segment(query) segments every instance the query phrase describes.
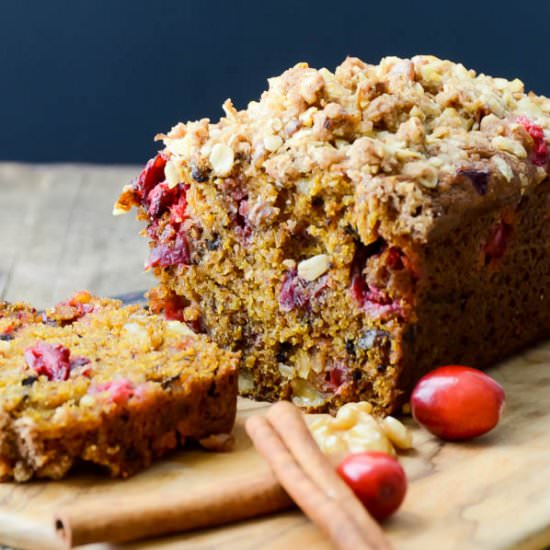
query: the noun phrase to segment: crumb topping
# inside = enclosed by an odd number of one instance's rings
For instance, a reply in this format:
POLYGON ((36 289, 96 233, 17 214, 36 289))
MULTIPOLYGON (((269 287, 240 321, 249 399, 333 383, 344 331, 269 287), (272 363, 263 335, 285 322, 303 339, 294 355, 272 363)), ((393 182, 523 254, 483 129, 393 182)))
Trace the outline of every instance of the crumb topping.
POLYGON ((250 178, 265 174, 282 186, 318 171, 331 171, 357 182, 365 177, 380 175, 401 175, 430 190, 471 159, 473 148, 491 157, 501 153, 523 159, 535 146, 532 136, 517 117, 526 117, 541 128, 545 139, 550 139, 550 99, 525 92, 523 83, 517 79, 511 81, 476 73, 463 66, 431 56, 416 56, 411 59, 385 58, 377 65, 369 65, 356 58, 347 58, 333 73, 326 69, 315 70, 303 62, 268 81, 269 88, 258 101, 251 101, 246 110, 237 111, 229 99, 223 105, 225 116, 213 125, 206 119, 185 124, 179 123, 166 135, 159 135, 175 163, 184 171, 211 169, 214 177, 225 177, 236 169, 250 178))
MULTIPOLYGON (((488 195, 487 200, 507 186, 523 189, 546 178, 548 166, 548 142, 550 138, 550 99, 525 92, 522 81, 495 78, 466 69, 463 65, 425 54, 408 59, 387 56, 377 65, 368 64, 356 58, 348 58, 332 72, 324 68, 317 70, 302 62, 268 81, 269 86, 258 101, 251 101, 245 110, 237 110, 229 98, 223 105, 225 115, 215 124, 206 119, 175 125, 168 133, 155 136, 166 146, 160 157, 165 165, 162 198, 177 190, 179 184, 205 183, 223 193, 236 179, 242 189, 254 187, 258 196, 246 197, 244 208, 249 208, 251 226, 260 227, 276 219, 278 211, 274 206, 277 193, 284 189, 310 195, 336 179, 347 182, 352 190, 358 221, 354 224, 365 241, 376 239, 376 234, 369 235, 369 213, 390 202, 401 218, 402 228, 412 234, 426 232, 431 222, 453 207, 445 201, 458 201, 453 193, 449 199, 440 198, 457 183, 471 182, 465 201, 477 201, 475 194, 488 195), (412 219, 420 204, 424 212, 420 218, 412 219)), ((139 195, 148 182, 124 188, 114 212, 119 215, 144 198, 139 195)))

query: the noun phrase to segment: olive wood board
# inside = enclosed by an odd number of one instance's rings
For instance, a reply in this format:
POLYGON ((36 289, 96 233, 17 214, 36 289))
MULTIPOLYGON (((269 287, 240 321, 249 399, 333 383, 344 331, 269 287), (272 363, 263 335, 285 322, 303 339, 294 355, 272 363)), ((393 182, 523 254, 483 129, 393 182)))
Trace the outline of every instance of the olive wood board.
MULTIPOLYGON (((411 418, 405 421, 414 430, 414 450, 400 456, 409 480, 409 491, 401 510, 383 526, 396 549, 452 549, 489 548, 540 549, 550 544, 550 342, 527 351, 492 369, 491 374, 502 383, 508 396, 502 422, 493 432, 469 443, 443 443, 415 425, 411 418)), ((39 481, 20 485, 9 483, 0 484, 0 543, 26 549, 54 550, 62 547, 53 531, 52 512, 59 507, 111 494, 117 499, 144 499, 152 491, 176 491, 208 486, 216 491, 216 481, 266 467, 244 432, 243 419, 266 410, 267 404, 240 399, 238 416, 235 429, 236 447, 231 453, 211 453, 197 450, 177 453, 130 479, 123 481, 105 479, 98 473, 75 474, 60 482, 39 481)), ((225 526, 135 543, 87 545, 86 549, 109 550, 128 548, 159 549, 191 548, 196 549, 222 548, 226 549, 331 548, 323 534, 297 510, 225 526)))

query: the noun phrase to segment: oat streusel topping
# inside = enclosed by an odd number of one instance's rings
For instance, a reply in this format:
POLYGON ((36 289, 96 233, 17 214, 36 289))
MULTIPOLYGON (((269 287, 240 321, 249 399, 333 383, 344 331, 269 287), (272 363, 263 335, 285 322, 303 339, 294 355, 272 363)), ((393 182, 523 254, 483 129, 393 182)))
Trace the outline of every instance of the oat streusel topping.
MULTIPOLYGON (((327 181, 331 176, 347 178, 352 184, 383 189, 408 198, 403 205, 405 213, 435 191, 447 189, 462 171, 481 169, 486 163, 497 176, 509 182, 516 178, 525 185, 533 177, 528 168, 541 173, 534 179, 543 180, 546 172, 542 166, 522 167, 517 164, 534 151, 533 139, 520 120, 525 117, 542 128, 546 140, 550 140, 550 99, 530 93, 525 94, 523 82, 477 74, 460 64, 424 55, 406 59, 386 57, 377 65, 367 64, 356 58, 347 58, 333 73, 324 68, 317 70, 302 62, 269 81, 269 89, 262 94, 260 101, 251 101, 246 110, 237 111, 229 98, 223 106, 226 115, 214 124, 207 119, 174 126, 167 134, 158 134, 171 158, 166 167, 167 182, 173 185, 201 174, 219 185, 220 179, 237 173, 246 178, 268 178, 277 188, 297 186, 318 176, 327 181)), ((270 217, 270 198, 266 196, 257 215, 270 217)))

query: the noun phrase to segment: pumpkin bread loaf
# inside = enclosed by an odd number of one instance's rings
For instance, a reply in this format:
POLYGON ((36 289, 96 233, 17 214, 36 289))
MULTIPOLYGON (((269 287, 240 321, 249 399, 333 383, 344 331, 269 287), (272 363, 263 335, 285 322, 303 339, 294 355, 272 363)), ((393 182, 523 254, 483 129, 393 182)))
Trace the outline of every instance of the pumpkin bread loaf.
POLYGON ((550 334, 550 184, 549 175, 550 99, 525 92, 522 82, 478 74, 464 66, 430 56, 418 56, 411 59, 385 58, 376 66, 349 57, 333 72, 300 64, 269 81, 269 89, 242 111, 226 100, 224 117, 214 124, 207 119, 178 125, 158 137, 165 146, 132 184, 125 187, 114 210, 117 215, 136 205, 152 250, 147 263, 160 282, 149 294, 152 308, 207 334, 223 347, 241 352, 240 390, 245 395, 268 400, 289 399, 311 411, 331 410, 348 401, 370 401, 378 414, 390 413, 402 403, 419 377, 438 364, 459 362, 482 368, 550 334))

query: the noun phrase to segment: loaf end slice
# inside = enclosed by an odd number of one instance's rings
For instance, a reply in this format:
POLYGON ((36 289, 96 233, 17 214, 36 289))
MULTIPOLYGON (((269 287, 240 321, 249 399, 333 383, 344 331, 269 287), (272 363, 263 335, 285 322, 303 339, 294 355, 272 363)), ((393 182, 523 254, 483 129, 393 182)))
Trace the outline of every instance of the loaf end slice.
POLYGON ((230 434, 236 413, 238 356, 234 353, 221 350, 204 336, 194 334, 187 326, 176 321, 166 321, 138 306, 123 307, 119 301, 95 298, 86 292, 79 292, 68 301, 40 314, 28 306, 4 304, 0 305, 0 477, 4 480, 26 481, 34 477, 60 479, 78 462, 88 462, 105 467, 111 476, 126 477, 151 464, 154 459, 184 445, 187 440, 199 440, 215 434, 230 434))

